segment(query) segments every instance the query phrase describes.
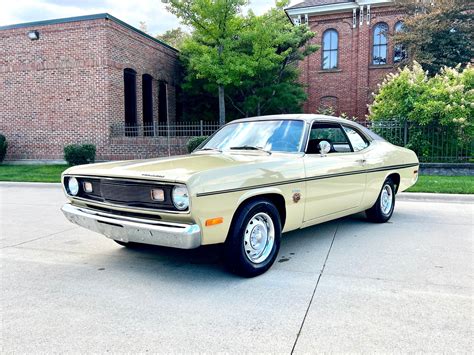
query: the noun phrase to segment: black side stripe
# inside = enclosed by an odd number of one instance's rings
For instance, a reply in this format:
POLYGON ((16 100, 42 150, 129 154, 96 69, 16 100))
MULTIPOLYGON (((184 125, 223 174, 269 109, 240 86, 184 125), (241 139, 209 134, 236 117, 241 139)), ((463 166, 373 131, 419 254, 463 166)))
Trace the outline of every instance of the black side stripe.
POLYGON ((410 164, 401 164, 378 168, 374 168, 365 170, 360 170, 349 172, 329 174, 309 177, 289 180, 278 182, 250 186, 231 189, 213 191, 209 192, 197 193, 196 197, 201 197, 219 194, 250 190, 258 188, 263 188, 303 182, 325 179, 346 176, 385 171, 412 167, 416 167, 420 164, 416 163, 410 164))

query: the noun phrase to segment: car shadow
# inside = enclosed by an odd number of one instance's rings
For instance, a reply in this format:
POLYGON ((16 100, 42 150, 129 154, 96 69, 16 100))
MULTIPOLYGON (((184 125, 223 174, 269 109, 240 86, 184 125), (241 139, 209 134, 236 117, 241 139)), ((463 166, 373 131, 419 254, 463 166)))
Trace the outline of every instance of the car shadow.
MULTIPOLYGON (((200 281, 209 277, 215 280, 218 275, 224 278, 241 278, 229 272, 225 266, 223 252, 223 244, 204 246, 189 250, 171 248, 142 244, 133 244, 127 247, 121 247, 117 244, 118 249, 114 252, 114 256, 120 256, 119 263, 114 266, 121 268, 128 264, 138 266, 135 260, 140 259, 139 264, 145 268, 151 268, 161 273, 172 274, 177 271, 182 275, 187 273, 190 278, 200 273, 200 281)), ((280 251, 276 262, 285 261, 290 254, 293 261, 298 262, 298 253, 316 248, 326 247, 328 240, 332 239, 338 224, 346 220, 359 223, 367 223, 363 214, 347 217, 323 223, 300 230, 289 232, 283 235, 280 251)))

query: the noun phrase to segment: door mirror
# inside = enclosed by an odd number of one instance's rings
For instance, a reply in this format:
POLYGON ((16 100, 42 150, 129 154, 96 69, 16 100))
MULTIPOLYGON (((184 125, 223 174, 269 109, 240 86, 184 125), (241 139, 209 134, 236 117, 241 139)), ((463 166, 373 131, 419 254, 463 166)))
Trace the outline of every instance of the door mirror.
POLYGON ((325 155, 330 152, 331 148, 331 144, 327 141, 323 140, 319 143, 319 147, 320 153, 321 155, 325 155))

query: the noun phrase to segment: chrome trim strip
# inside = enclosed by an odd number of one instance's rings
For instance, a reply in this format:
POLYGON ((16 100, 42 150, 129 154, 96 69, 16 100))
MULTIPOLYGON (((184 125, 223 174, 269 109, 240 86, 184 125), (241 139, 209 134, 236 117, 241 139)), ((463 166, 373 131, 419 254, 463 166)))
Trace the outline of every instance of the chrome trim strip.
POLYGON ((75 224, 90 230, 104 235, 108 238, 128 243, 131 242, 155 245, 185 249, 192 249, 201 246, 201 230, 198 224, 185 224, 156 221, 130 217, 123 217, 74 206, 68 203, 64 205, 61 209, 66 218, 71 222, 75 224))
MULTIPOLYGON (((130 210, 140 212, 154 212, 162 214, 190 214, 190 207, 185 211, 164 210, 162 209, 153 209, 138 207, 132 207, 125 205, 121 205, 109 203, 105 203, 100 201, 96 201, 91 199, 87 199, 74 196, 68 195, 66 196, 70 198, 75 201, 79 201, 87 203, 87 204, 96 205, 100 207, 106 207, 126 212, 130 210)), ((151 216, 154 214, 150 214, 151 216)))
POLYGON ((213 191, 209 192, 197 193, 196 197, 201 197, 218 194, 249 190, 260 188, 270 187, 283 185, 304 182, 338 177, 378 172, 412 167, 419 166, 419 163, 414 163, 410 164, 404 164, 396 165, 385 167, 362 170, 360 170, 349 172, 330 174, 309 177, 289 180, 278 182, 271 183, 238 188, 232 189, 213 191))

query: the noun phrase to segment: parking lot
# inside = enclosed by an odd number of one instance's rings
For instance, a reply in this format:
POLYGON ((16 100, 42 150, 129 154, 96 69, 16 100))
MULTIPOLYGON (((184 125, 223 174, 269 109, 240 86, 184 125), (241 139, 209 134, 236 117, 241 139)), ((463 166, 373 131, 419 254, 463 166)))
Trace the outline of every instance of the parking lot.
POLYGON ((58 208, 66 201, 58 185, 2 183, 0 187, 1 211, 1 281, 2 353, 93 352, 97 353, 164 352, 293 353, 378 351, 383 352, 471 352, 473 345, 473 290, 474 286, 473 205, 466 202, 398 201, 393 219, 385 224, 369 224, 361 214, 284 235, 278 260, 269 272, 257 278, 243 279, 228 273, 221 263, 218 247, 208 247, 190 251, 151 247, 126 249, 106 238, 75 226, 65 220, 58 208))

